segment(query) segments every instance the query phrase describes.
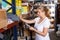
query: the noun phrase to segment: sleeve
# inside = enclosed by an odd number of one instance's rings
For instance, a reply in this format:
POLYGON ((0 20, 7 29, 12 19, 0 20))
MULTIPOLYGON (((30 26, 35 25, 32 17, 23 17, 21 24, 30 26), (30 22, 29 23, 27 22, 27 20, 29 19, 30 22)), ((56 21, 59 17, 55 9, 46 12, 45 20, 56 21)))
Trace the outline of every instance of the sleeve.
POLYGON ((44 28, 49 28, 51 24, 50 21, 46 20, 44 24, 44 28))
POLYGON ((33 20, 36 22, 39 20, 39 17, 38 17, 33 20))

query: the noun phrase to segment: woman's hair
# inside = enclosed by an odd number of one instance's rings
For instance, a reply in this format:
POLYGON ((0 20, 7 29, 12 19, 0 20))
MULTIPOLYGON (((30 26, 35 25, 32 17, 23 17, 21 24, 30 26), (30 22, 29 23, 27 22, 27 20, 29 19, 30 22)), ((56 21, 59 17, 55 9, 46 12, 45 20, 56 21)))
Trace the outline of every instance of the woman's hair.
POLYGON ((41 3, 38 7, 37 9, 43 9, 41 10, 45 11, 45 15, 49 18, 50 18, 50 12, 48 8, 43 4, 41 3))

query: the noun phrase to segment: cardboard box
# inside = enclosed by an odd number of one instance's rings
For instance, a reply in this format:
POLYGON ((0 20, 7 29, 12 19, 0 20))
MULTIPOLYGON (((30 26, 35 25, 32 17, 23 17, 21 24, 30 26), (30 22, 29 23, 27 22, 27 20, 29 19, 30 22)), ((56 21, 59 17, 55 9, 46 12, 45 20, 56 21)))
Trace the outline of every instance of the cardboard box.
POLYGON ((6 27, 7 25, 7 17, 6 10, 4 9, 0 9, 0 29, 6 27))

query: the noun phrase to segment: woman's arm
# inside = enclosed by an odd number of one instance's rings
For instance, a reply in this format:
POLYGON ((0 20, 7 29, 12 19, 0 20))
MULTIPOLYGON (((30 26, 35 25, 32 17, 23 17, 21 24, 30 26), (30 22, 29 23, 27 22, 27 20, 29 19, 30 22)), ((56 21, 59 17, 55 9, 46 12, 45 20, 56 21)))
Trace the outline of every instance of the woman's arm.
POLYGON ((44 32, 41 32, 37 30, 32 27, 29 28, 29 29, 39 34, 39 35, 46 36, 47 32, 48 32, 48 28, 44 28, 43 31, 44 32))
POLYGON ((48 31, 48 28, 44 28, 43 31, 44 32, 42 32, 35 30, 34 31, 39 34, 43 36, 47 36, 46 35, 48 31))
POLYGON ((35 23, 34 19, 32 20, 27 20, 22 18, 22 15, 20 15, 20 20, 22 20, 22 21, 30 24, 31 23, 35 23))

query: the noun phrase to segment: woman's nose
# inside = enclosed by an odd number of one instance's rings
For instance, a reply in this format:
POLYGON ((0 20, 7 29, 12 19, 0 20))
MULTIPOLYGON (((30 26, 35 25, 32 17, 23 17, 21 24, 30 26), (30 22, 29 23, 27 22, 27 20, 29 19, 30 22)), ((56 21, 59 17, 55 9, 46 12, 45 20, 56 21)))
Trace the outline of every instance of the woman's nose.
POLYGON ((36 13, 39 14, 39 12, 36 13))
POLYGON ((39 15, 41 13, 38 12, 37 14, 39 15))

